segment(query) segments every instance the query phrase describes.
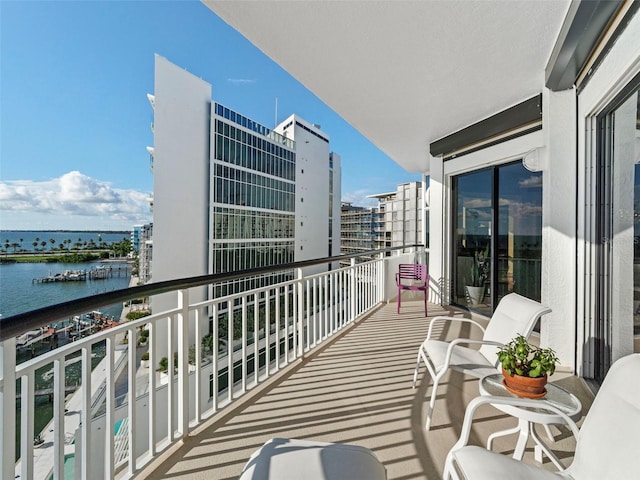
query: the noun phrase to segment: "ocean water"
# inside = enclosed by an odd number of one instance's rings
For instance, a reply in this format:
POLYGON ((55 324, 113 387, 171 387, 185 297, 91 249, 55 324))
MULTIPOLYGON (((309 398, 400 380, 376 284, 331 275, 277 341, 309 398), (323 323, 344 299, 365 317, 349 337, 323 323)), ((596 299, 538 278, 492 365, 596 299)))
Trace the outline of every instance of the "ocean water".
MULTIPOLYGON (((0 264, 0 316, 7 317, 63 302, 97 294, 125 288, 129 285, 131 269, 129 264, 111 262, 104 264, 96 262, 86 263, 14 263, 0 264), (113 276, 105 279, 67 282, 37 283, 33 279, 64 272, 66 270, 89 270, 100 265, 107 265, 113 267, 113 276)), ((103 313, 119 317, 122 310, 122 304, 103 308, 103 313)))
MULTIPOLYGON (((5 317, 79 298, 128 287, 130 278, 130 266, 125 263, 108 263, 114 270, 114 275, 108 279, 71 282, 35 283, 34 279, 70 270, 89 270, 102 264, 98 262, 88 263, 14 263, 0 264, 0 316, 5 317)), ((82 244, 92 239, 97 243, 102 241, 108 244, 131 238, 129 232, 41 231, 0 231, 0 241, 2 249, 11 253, 15 250, 24 250, 33 251, 33 243, 38 238, 48 242, 44 249, 48 252, 53 244, 55 248, 67 239, 82 244), (16 243, 22 246, 5 248, 6 243, 11 245, 16 243), (53 238, 54 244, 48 241, 53 238)), ((103 313, 119 317, 121 311, 121 305, 106 306, 103 313)), ((37 249, 44 248, 40 244, 37 249)))

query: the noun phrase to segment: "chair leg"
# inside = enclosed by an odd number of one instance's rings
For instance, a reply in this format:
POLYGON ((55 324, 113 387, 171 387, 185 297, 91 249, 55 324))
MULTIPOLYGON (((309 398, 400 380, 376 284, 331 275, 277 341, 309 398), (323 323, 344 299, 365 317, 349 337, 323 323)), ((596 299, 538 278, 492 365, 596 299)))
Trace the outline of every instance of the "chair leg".
POLYGON ((427 411, 425 427, 429 432, 432 418, 432 413, 435 406, 435 400, 436 402, 438 383, 439 379, 437 377, 433 379, 432 393, 427 411))
POLYGON ((397 314, 400 314, 401 300, 402 290, 400 289, 398 289, 398 293, 397 310, 397 314))
POLYGON ((424 303, 425 317, 427 317, 427 292, 428 291, 424 290, 424 303))
POLYGON ((421 360, 420 350, 419 350, 416 361, 416 365, 414 371, 412 388, 415 389, 417 381, 419 370, 420 358, 421 360))

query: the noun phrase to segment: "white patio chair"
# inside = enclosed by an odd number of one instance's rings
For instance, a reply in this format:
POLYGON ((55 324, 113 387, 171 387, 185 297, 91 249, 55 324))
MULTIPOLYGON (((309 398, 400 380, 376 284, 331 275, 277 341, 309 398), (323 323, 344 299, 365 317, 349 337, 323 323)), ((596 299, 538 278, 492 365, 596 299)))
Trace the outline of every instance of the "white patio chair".
POLYGON ((640 464, 638 460, 640 449, 640 384, 640 354, 631 354, 615 362, 606 376, 579 431, 575 423, 555 407, 544 400, 532 400, 516 398, 500 398, 478 397, 470 402, 465 414, 460 438, 448 454, 443 475, 444 479, 488 480, 505 479, 534 480, 552 480, 561 478, 579 480, 625 479, 640 478, 640 464), (519 406, 533 406, 546 409, 562 416, 576 437, 576 447, 572 464, 563 472, 555 472, 524 463, 507 456, 476 446, 467 446, 474 413, 479 406, 486 403, 501 403, 519 406))
POLYGON ((549 307, 515 293, 511 293, 502 298, 485 329, 476 321, 465 318, 439 316, 432 318, 428 331, 427 337, 419 348, 413 380, 413 387, 415 388, 421 359, 423 360, 433 381, 432 392, 426 418, 426 430, 430 429, 432 415, 435 404, 439 382, 450 368, 480 378, 498 371, 497 347, 504 345, 519 334, 528 337, 533 329, 537 320, 544 314, 551 312, 549 307), (483 333, 482 339, 458 338, 450 342, 433 339, 436 327, 446 322, 464 322, 477 326, 483 333), (463 344, 482 345, 479 349, 463 346, 463 344))

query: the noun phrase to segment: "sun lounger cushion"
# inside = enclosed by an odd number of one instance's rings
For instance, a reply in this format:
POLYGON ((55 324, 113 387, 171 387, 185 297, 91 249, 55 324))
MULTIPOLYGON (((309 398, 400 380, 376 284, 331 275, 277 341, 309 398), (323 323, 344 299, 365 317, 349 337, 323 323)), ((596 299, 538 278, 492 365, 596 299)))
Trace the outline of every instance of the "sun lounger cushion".
POLYGON ((371 450, 357 445, 330 443, 280 438, 273 438, 267 442, 251 456, 238 480, 386 480, 386 470, 371 450))

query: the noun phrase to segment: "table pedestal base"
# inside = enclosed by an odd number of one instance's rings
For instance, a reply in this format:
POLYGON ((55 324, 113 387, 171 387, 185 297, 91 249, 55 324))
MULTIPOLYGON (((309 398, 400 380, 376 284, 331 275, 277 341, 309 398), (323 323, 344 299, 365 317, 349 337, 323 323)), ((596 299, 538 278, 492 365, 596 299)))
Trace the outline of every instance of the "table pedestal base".
MULTIPOLYGON (((487 444, 487 449, 491 451, 491 446, 494 439, 503 436, 518 433, 518 438, 513 455, 513 459, 522 460, 528 439, 531 437, 534 442, 534 457, 537 462, 542 463, 542 453, 544 453, 561 472, 566 468, 561 464, 557 458, 541 439, 534 428, 533 423, 523 419, 519 419, 517 426, 513 428, 495 432, 488 437, 487 444)), ((544 425, 546 431, 550 439, 553 441, 553 437, 549 429, 548 425, 544 425)))

